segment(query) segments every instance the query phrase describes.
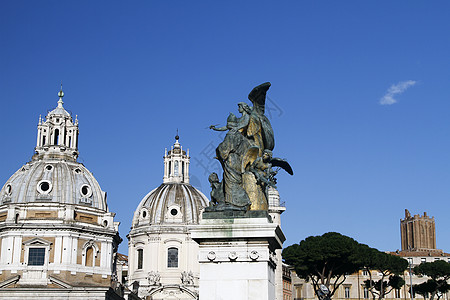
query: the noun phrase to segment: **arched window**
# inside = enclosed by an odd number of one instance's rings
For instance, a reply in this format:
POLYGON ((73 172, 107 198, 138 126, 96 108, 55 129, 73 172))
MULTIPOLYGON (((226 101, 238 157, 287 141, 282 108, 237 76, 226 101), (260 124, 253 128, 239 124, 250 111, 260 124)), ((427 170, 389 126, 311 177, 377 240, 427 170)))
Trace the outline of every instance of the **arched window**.
POLYGON ((168 248, 168 268, 178 268, 178 249, 176 248, 168 248))
POLYGON ((88 267, 94 267, 96 263, 97 254, 99 253, 99 249, 97 245, 92 241, 87 241, 82 248, 82 265, 88 267))
POLYGON ((171 173, 171 163, 169 160, 169 167, 168 174, 170 177, 171 173))
POLYGON ((59 143, 59 130, 57 129, 55 129, 54 134, 54 145, 58 145, 59 143))
POLYGON ((87 267, 91 267, 93 266, 94 252, 93 247, 91 246, 86 249, 86 265, 87 267))
POLYGON ((138 249, 137 252, 137 269, 142 269, 143 267, 143 249, 138 249))
POLYGON ((174 175, 177 176, 179 175, 179 165, 178 161, 175 161, 174 166, 174 175))

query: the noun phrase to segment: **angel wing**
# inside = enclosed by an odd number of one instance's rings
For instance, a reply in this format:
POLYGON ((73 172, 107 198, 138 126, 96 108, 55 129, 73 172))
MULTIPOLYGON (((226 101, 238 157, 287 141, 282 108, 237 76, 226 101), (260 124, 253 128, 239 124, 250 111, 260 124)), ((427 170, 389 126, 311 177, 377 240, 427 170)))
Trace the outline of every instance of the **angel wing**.
POLYGON ((286 160, 279 158, 272 158, 271 163, 273 168, 274 167, 280 167, 285 170, 288 174, 293 175, 293 171, 290 165, 286 160))
POLYGON ((264 114, 265 108, 265 102, 267 90, 269 89, 271 85, 270 82, 266 82, 254 88, 253 89, 248 96, 248 99, 253 103, 254 107, 258 107, 258 111, 259 109, 262 114, 264 114))

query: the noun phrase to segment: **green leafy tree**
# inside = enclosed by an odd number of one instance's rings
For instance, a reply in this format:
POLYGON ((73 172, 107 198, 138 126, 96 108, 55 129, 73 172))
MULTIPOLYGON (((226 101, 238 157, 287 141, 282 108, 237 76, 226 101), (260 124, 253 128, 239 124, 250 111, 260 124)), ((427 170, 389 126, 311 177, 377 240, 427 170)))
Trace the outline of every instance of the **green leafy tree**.
MULTIPOLYGON (((442 260, 432 262, 428 263, 423 263, 415 267, 414 268, 414 273, 418 275, 428 276, 430 278, 427 282, 426 288, 428 288, 427 292, 431 293, 430 294, 430 300, 433 300, 436 295, 438 300, 442 295, 450 290, 450 286, 448 282, 450 278, 450 264, 442 260)), ((424 286, 419 287, 419 292, 421 288, 425 288, 425 284, 424 286)), ((414 291, 414 286, 412 291, 416 292, 418 290, 414 291)))
POLYGON ((380 251, 374 248, 370 248, 367 246, 363 246, 359 255, 361 259, 361 263, 368 272, 370 277, 364 283, 372 295, 373 299, 382 299, 394 289, 399 289, 406 283, 401 276, 408 266, 408 261, 398 256, 397 256, 380 251), (376 271, 382 276, 378 280, 374 280, 371 270, 376 271))
POLYGON ((331 298, 339 287, 346 279, 346 275, 354 273, 361 268, 360 262, 361 260, 358 256, 360 244, 353 239, 335 232, 330 232, 319 236, 311 236, 302 241, 298 244, 291 245, 283 250, 282 255, 286 263, 294 267, 296 273, 299 277, 312 282, 315 293, 319 297, 319 288, 321 284, 325 285, 330 291, 329 297, 331 298))
POLYGON ((413 285, 413 292, 414 294, 418 294, 422 296, 425 300, 436 288, 436 283, 431 280, 429 280, 420 284, 413 285))

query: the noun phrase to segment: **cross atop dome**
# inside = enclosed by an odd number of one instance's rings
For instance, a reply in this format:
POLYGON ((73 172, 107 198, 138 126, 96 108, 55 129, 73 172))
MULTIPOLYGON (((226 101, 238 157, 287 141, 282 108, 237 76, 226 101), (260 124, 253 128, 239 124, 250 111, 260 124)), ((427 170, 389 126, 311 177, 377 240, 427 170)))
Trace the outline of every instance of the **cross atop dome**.
POLYGON ((189 166, 190 162, 189 151, 190 150, 184 151, 179 141, 178 128, 177 130, 177 134, 175 137, 175 142, 172 147, 170 151, 165 150, 164 161, 164 172, 163 183, 185 183, 189 184, 189 166))

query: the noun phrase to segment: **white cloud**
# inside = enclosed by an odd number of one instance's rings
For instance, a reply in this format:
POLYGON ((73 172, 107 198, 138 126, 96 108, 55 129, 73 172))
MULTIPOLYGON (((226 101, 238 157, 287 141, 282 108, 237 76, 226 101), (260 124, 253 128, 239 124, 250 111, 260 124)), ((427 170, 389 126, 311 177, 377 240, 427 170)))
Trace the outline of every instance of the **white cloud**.
POLYGON ((405 81, 394 84, 389 88, 384 96, 380 99, 379 103, 382 105, 391 105, 397 102, 397 100, 393 97, 400 94, 407 90, 410 87, 416 84, 417 82, 418 81, 409 80, 405 81))

